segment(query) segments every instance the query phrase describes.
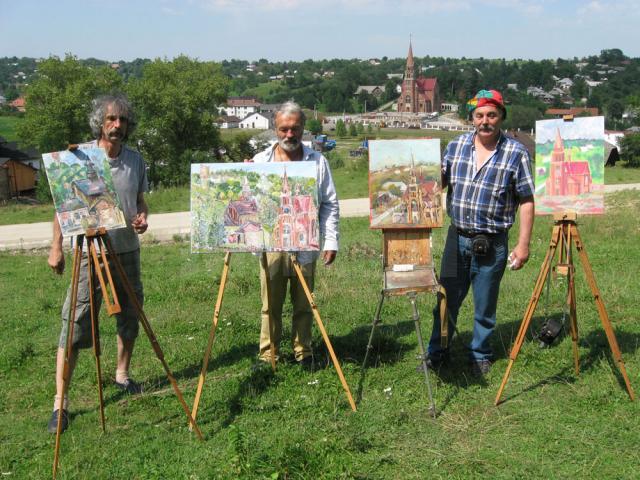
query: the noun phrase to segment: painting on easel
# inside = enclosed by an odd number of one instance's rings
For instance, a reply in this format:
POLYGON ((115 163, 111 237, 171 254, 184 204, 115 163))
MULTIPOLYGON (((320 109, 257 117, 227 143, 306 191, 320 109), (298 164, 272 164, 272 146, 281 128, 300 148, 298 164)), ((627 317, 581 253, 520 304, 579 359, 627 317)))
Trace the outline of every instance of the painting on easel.
POLYGON ((108 230, 126 227, 126 222, 113 184, 110 165, 103 148, 83 148, 43 154, 42 156, 62 234, 66 237, 82 234, 88 229, 104 228, 108 230))
POLYGON ((191 164, 191 248, 193 253, 201 253, 219 251, 246 252, 293 251, 319 251, 318 200, 316 175, 316 163, 312 161, 295 162, 191 164))
POLYGON ((544 120, 536 122, 535 200, 536 214, 543 215, 573 211, 579 214, 604 214, 604 117, 578 117, 569 122, 562 119, 544 120))
POLYGON ((373 140, 369 142, 369 175, 370 221, 371 228, 393 229, 422 228, 442 227, 443 223, 443 214, 440 143, 440 139, 403 139, 401 140, 373 140))

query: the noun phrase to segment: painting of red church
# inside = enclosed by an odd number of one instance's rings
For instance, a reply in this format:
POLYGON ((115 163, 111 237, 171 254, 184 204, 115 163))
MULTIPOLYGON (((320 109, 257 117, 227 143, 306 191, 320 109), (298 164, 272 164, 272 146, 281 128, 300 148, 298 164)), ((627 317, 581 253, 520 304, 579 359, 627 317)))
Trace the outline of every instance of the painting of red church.
POLYGON ((315 161, 283 162, 228 164, 193 164, 191 171, 191 234, 192 252, 227 251, 306 251, 319 250, 319 233, 316 177, 317 173, 315 161))
POLYGON ((567 121, 562 119, 544 120, 536 123, 536 180, 535 201, 537 214, 551 214, 571 211, 583 214, 600 214, 604 212, 604 117, 582 117, 567 121))

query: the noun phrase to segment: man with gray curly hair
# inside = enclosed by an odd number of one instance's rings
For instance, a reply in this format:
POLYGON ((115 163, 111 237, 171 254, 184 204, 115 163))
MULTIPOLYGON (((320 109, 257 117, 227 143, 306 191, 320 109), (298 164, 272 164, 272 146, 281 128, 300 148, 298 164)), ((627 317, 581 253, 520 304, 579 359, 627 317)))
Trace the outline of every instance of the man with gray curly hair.
MULTIPOLYGON (((127 227, 108 231, 111 242, 141 305, 143 301, 143 290, 140 274, 140 247, 138 236, 147 230, 148 208, 143 195, 148 189, 146 167, 140 153, 131 149, 124 144, 136 127, 136 120, 130 104, 124 95, 117 94, 101 96, 93 100, 93 108, 89 118, 90 126, 96 140, 87 144, 82 144, 79 148, 91 148, 100 147, 105 150, 110 163, 113 182, 127 222, 127 227)), ((141 393, 142 387, 129 377, 129 367, 139 327, 137 313, 131 300, 125 295, 120 295, 121 313, 117 314, 117 363, 115 379, 115 386, 126 393, 135 394, 141 393)), ((87 259, 86 251, 81 263, 73 338, 66 385, 67 390, 77 361, 79 349, 92 347, 87 259)), ((63 392, 63 377, 65 357, 64 347, 67 335, 66 327, 71 308, 71 286, 69 288, 62 312, 63 324, 57 353, 56 372, 56 395, 52 414, 48 427, 49 433, 56 433, 58 418, 62 414, 62 431, 68 427, 68 396, 65 390, 64 403, 61 413, 58 406, 63 392)), ((58 219, 54 216, 54 226, 53 239, 47 263, 55 273, 62 274, 66 265, 62 247, 63 238, 58 219)), ((119 276, 114 275, 116 291, 124 292, 119 276)), ((97 285, 96 298, 96 310, 100 309, 101 295, 99 285, 97 285)), ((110 262, 111 270, 115 272, 115 267, 110 262)))

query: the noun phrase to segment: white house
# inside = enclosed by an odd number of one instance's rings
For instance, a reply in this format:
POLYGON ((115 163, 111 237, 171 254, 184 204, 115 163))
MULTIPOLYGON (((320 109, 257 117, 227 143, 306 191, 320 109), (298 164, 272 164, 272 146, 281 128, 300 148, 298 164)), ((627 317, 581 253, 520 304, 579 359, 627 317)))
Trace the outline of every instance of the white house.
POLYGON ((217 121, 219 128, 224 129, 238 128, 239 126, 240 119, 235 116, 222 115, 217 121))
POLYGON ((261 104, 256 97, 229 97, 227 100, 227 104, 219 109, 220 113, 223 113, 228 116, 234 116, 239 118, 243 118, 250 114, 258 111, 261 104))
POLYGON ((257 112, 247 115, 245 118, 239 122, 239 127, 246 129, 257 129, 266 130, 272 127, 273 121, 273 116, 266 113, 262 113, 257 112))

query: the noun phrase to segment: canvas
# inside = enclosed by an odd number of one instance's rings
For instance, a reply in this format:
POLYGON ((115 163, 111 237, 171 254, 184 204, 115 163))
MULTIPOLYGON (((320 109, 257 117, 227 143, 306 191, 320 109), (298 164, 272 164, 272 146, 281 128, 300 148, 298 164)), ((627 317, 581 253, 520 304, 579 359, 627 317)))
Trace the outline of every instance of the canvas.
POLYGON ((109 162, 105 150, 97 147, 62 151, 43 154, 42 156, 52 195, 57 216, 64 237, 84 234, 87 229, 95 229, 103 227, 108 230, 126 227, 126 222, 113 184, 109 162))
POLYGON ((370 222, 371 228, 426 228, 441 227, 443 223, 443 213, 440 139, 404 139, 400 140, 369 140, 369 176, 370 222))
POLYGON ((561 213, 571 211, 581 214, 604 214, 604 117, 599 117, 580 117, 568 122, 562 119, 544 120, 536 122, 535 194, 535 208, 538 215, 561 213))
POLYGON ((297 162, 231 163, 191 164, 191 248, 194 253, 218 251, 251 252, 294 251, 319 251, 318 205, 316 163, 312 161, 297 162))

